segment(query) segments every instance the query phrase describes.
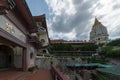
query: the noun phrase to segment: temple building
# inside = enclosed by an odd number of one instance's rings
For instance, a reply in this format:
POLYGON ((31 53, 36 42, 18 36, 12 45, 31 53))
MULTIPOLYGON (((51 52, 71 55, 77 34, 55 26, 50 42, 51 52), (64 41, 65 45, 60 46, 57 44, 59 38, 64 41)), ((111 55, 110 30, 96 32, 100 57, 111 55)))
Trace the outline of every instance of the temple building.
POLYGON ((27 71, 28 69, 33 67, 36 65, 35 62, 36 54, 38 53, 39 49, 41 49, 48 45, 49 43, 48 38, 47 27, 45 17, 45 15, 38 16, 42 18, 38 19, 39 21, 41 26, 37 26, 36 22, 37 24, 36 18, 35 18, 32 16, 30 11, 25 0, 0 0, 0 69, 14 69, 27 71), (45 27, 40 27, 43 26, 45 27), (41 23, 42 21, 42 25, 41 23))
POLYGON ((48 54, 49 53, 47 49, 47 48, 49 45, 48 31, 47 27, 45 14, 38 16, 34 16, 34 19, 38 28, 38 30, 37 34, 39 38, 39 40, 41 43, 41 48, 39 49, 39 53, 37 54, 48 54))
POLYGON ((90 41, 95 41, 97 45, 98 44, 104 44, 108 42, 108 35, 109 37, 107 29, 102 23, 101 25, 101 21, 100 23, 96 17, 95 20, 95 21, 92 27, 92 29, 90 33, 90 41))
POLYGON ((61 56, 68 56, 72 55, 79 56, 91 56, 95 54, 96 52, 97 44, 96 46, 95 42, 91 41, 81 40, 71 40, 67 41, 69 40, 57 39, 59 40, 50 40, 49 52, 52 54, 58 55, 61 56), (89 46, 91 47, 88 47, 89 46))

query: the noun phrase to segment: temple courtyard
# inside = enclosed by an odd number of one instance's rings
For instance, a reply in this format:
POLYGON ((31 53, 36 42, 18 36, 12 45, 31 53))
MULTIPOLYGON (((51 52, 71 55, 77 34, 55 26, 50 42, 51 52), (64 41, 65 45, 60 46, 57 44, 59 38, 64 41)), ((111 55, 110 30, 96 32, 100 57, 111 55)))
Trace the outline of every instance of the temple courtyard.
POLYGON ((32 72, 28 72, 18 71, 13 70, 1 71, 0 74, 0 80, 52 80, 52 78, 49 70, 41 69, 38 70, 31 73, 32 72))

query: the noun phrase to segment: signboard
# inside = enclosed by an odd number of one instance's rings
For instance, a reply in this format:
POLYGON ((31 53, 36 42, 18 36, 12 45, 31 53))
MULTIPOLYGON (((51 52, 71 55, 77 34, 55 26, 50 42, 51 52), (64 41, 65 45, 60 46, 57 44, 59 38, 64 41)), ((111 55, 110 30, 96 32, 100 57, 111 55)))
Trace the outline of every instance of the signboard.
POLYGON ((10 34, 18 39, 23 42, 26 43, 26 37, 24 33, 17 28, 14 24, 4 17, 5 16, 0 15, 0 28, 4 30, 10 34))

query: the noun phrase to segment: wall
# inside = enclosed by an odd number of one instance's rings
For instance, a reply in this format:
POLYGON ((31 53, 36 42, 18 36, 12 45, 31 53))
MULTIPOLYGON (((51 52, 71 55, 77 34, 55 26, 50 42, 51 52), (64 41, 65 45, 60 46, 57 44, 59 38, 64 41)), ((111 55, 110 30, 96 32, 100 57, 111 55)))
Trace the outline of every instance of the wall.
POLYGON ((43 39, 45 40, 45 44, 44 42, 43 46, 47 46, 49 43, 47 33, 43 34, 42 33, 39 37, 40 42, 42 38, 43 39))
POLYGON ((49 53, 47 49, 48 48, 42 48, 41 50, 40 48, 38 54, 45 54, 49 54, 49 53), (44 49, 46 52, 46 53, 43 52, 44 49))
POLYGON ((5 17, 1 15, 0 16, 0 28, 4 30, 10 34, 18 39, 23 42, 26 43, 26 37, 23 32, 18 29, 17 26, 16 26, 10 21, 5 17))
POLYGON ((35 66, 35 59, 37 50, 32 46, 33 45, 29 43, 27 47, 27 67, 29 68, 35 66), (32 56, 31 58, 31 54, 33 54, 32 56))
POLYGON ((51 66, 50 65, 51 59, 47 58, 36 58, 36 64, 38 68, 47 69, 49 70, 51 66))
POLYGON ((23 49, 22 48, 17 46, 17 47, 14 48, 14 64, 15 68, 22 68, 22 59, 23 49))

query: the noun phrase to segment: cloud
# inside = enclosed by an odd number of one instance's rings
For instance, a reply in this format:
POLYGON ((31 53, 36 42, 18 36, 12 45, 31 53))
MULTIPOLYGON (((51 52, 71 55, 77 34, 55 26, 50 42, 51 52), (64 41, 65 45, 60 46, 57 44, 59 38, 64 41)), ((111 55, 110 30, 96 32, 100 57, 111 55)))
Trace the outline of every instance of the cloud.
POLYGON ((117 4, 113 6, 113 9, 119 9, 120 8, 120 4, 117 4))
POLYGON ((50 16, 52 13, 52 17, 49 18, 47 22, 48 22, 49 33, 51 38, 57 39, 61 38, 66 39, 78 39, 82 40, 89 39, 89 35, 92 25, 93 25, 95 16, 99 19, 102 24, 106 26, 110 35, 110 38, 120 35, 118 34, 120 31, 116 31, 116 29, 118 29, 120 25, 120 10, 120 6, 118 5, 120 2, 119 0, 113 1, 115 0, 104 1, 106 0, 45 0, 49 8, 50 16), (113 36, 114 35, 116 36, 113 36))

